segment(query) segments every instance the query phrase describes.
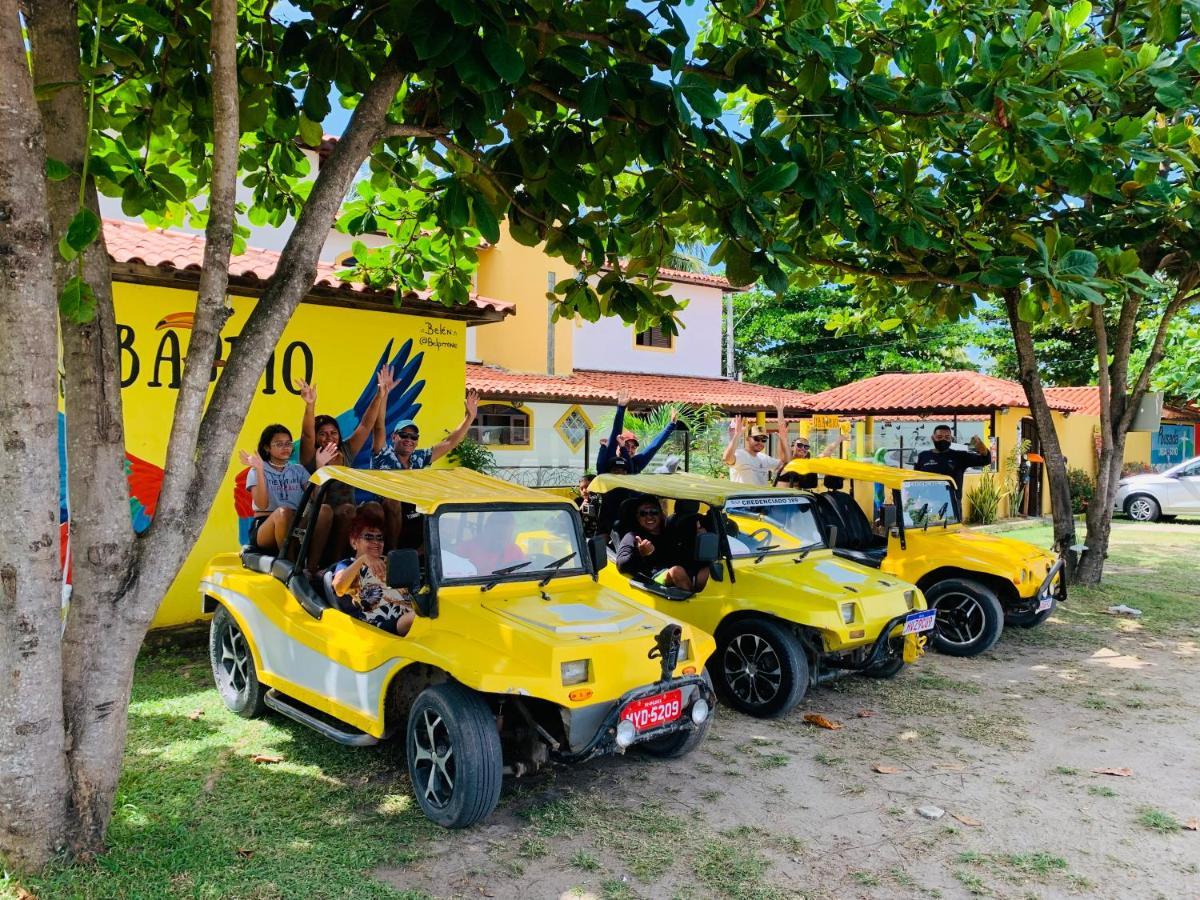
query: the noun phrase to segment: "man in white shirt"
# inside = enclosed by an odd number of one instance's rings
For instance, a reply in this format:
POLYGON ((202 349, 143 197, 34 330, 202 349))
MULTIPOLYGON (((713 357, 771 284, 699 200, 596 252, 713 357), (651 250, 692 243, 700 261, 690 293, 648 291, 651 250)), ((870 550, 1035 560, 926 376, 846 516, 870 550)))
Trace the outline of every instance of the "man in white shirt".
POLYGON ((756 424, 744 433, 742 416, 735 417, 730 427, 730 440, 724 452, 723 460, 730 468, 730 480, 736 483, 763 485, 769 484, 771 475, 783 466, 789 459, 787 439, 787 424, 782 404, 778 404, 777 409, 778 434, 783 460, 772 457, 765 452, 768 436, 766 429, 756 424), (739 436, 745 433, 745 447, 738 447, 739 436))

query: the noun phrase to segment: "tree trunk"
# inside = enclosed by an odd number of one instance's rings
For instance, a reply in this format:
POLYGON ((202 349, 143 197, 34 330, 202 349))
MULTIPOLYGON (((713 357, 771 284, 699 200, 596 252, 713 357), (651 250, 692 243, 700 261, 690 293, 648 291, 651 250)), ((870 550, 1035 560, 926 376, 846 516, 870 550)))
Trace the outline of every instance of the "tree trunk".
MULTIPOLYGON (((62 647, 62 684, 71 786, 71 831, 68 842, 72 852, 84 853, 101 845, 119 776, 133 666, 141 635, 123 632, 123 601, 136 572, 136 545, 129 512, 118 345, 108 257, 102 233, 77 261, 57 260, 55 283, 60 287, 70 277, 81 272, 96 297, 95 316, 84 324, 60 317, 73 590, 62 647)), ((80 81, 80 41, 75 0, 41 0, 31 5, 28 22, 34 78, 38 84, 67 84, 38 104, 50 154, 66 164, 72 176, 47 185, 52 238, 57 242, 82 203, 99 217, 98 200, 90 178, 81 192, 81 178, 88 149, 87 99, 80 81)))
POLYGON ((1049 482, 1055 549, 1064 557, 1067 580, 1073 580, 1076 560, 1071 548, 1076 542, 1075 524, 1071 506, 1070 490, 1065 461, 1052 416, 1041 385, 1032 335, 1029 324, 1020 319, 1018 308, 1019 295, 1017 289, 1008 289, 1004 295, 1005 307, 1014 337, 1018 366, 1018 374, 1037 428, 1049 482))
POLYGON ((17 0, 0 0, 0 299, 0 438, 3 442, 5 470, 0 482, 0 675, 0 851, 14 866, 39 867, 64 848, 67 817, 68 776, 64 745, 60 644, 61 626, 59 543, 59 470, 57 442, 57 381, 55 367, 57 333, 53 256, 44 179, 45 145, 27 64, 17 0))
MULTIPOLYGON (((232 202, 228 202, 231 156, 236 166, 237 102, 228 93, 236 60, 226 45, 234 4, 218 2, 214 51, 215 96, 215 179, 204 274, 196 315, 205 333, 193 336, 188 356, 191 389, 177 405, 159 509, 149 531, 138 541, 132 534, 128 511, 111 283, 103 244, 85 258, 85 272, 97 296, 97 317, 85 327, 63 323, 72 511, 75 547, 74 593, 62 656, 58 652, 58 561, 53 547, 46 551, 53 560, 53 674, 28 695, 53 700, 58 717, 46 725, 63 768, 62 745, 68 746, 69 776, 35 778, 21 783, 30 796, 16 796, 9 810, 57 800, 59 819, 38 826, 40 845, 26 853, 15 839, 0 845, 25 864, 37 867, 56 850, 85 856, 102 848, 121 767, 134 662, 149 623, 205 522, 264 366, 291 314, 313 284, 318 257, 348 187, 379 135, 404 75, 392 63, 384 67, 357 106, 345 134, 319 174, 273 278, 231 354, 206 414, 201 418, 215 341, 219 337, 232 232, 232 202)), ((31 45, 41 82, 78 80, 79 41, 74 6, 67 0, 41 3, 31 21, 31 45), (55 58, 63 68, 51 77, 55 58)), ((81 90, 71 86, 56 92, 42 114, 57 133, 55 155, 73 168, 77 192, 87 126, 81 90)), ((55 220, 63 227, 77 209, 78 196, 64 189, 55 220)), ((36 183, 45 190, 41 158, 13 184, 36 183)), ((50 428, 50 450, 31 455, 50 474, 44 460, 58 460, 50 428)), ((54 312, 50 258, 46 277, 38 280, 52 296, 41 308, 54 312)), ((52 325, 50 350, 38 354, 41 359, 55 359, 52 325)), ((52 766, 55 754, 41 753, 38 762, 52 766)), ((31 519, 12 517, 27 532, 31 519)), ((4 823, 19 820, 2 808, 4 823)), ((43 366, 53 385, 54 365, 43 366)), ((86 198, 94 207, 94 194, 89 183, 86 198)), ((51 497, 57 511, 57 479, 51 497)), ((30 88, 26 110, 34 109, 30 88)))
POLYGON ((1151 374, 1161 360, 1169 327, 1180 310, 1197 299, 1194 292, 1200 281, 1200 269, 1191 264, 1188 269, 1178 275, 1175 293, 1165 306, 1146 360, 1134 384, 1129 387, 1129 367, 1136 331, 1136 320, 1141 300, 1136 294, 1125 298, 1115 337, 1109 347, 1104 319, 1093 315, 1093 324, 1097 337, 1098 356, 1101 373, 1101 451, 1097 474, 1096 496, 1087 513, 1087 549, 1080 563, 1077 577, 1080 584, 1095 585, 1101 581, 1111 533, 1113 502, 1122 469, 1127 436, 1135 415, 1149 387, 1151 374), (1112 358, 1110 366, 1107 358, 1110 351, 1112 358))

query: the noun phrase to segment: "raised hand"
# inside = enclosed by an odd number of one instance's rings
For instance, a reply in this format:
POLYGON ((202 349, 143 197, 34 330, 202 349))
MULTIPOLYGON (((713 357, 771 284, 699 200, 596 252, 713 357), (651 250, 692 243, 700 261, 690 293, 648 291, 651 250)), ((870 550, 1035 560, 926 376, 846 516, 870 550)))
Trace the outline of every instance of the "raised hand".
POLYGON ((242 450, 238 451, 239 458, 242 464, 258 471, 262 470, 264 460, 256 453, 248 453, 242 450))
POLYGON ((311 406, 315 405, 317 397, 316 383, 310 384, 303 380, 298 379, 294 381, 295 388, 299 391, 299 395, 307 405, 311 406))
POLYGON ((645 557, 653 554, 655 549, 653 544, 648 540, 635 536, 635 544, 637 551, 641 556, 645 557))
POLYGON ((338 455, 340 451, 338 446, 335 442, 330 442, 317 449, 315 453, 315 460, 317 469, 330 463, 330 461, 338 455))
POLYGON ((386 397, 396 383, 392 368, 391 366, 386 364, 380 367, 376 377, 379 392, 386 397))
POLYGON ((777 401, 776 407, 777 417, 777 422, 782 422, 785 417, 785 406, 783 400, 781 399, 777 401))
POLYGON ((970 441, 970 446, 974 448, 976 451, 981 453, 986 451, 987 449, 986 445, 978 435, 974 435, 970 441))
POLYGON ((479 393, 475 390, 469 390, 466 396, 464 405, 466 414, 469 420, 473 422, 477 413, 479 402, 479 393))
POLYGON ((743 429, 743 418, 741 415, 737 415, 730 421, 730 436, 734 437, 741 433, 743 429))
POLYGON ((631 395, 629 389, 622 389, 617 392, 616 402, 618 406, 628 407, 631 399, 631 395))

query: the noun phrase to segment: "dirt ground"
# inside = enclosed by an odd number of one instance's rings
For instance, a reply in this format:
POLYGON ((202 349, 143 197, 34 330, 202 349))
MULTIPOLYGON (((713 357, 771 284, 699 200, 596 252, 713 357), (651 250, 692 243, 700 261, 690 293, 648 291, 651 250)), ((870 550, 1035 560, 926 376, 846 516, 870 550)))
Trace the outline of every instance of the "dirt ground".
MULTIPOLYGON (((812 690, 800 707, 781 720, 757 721, 722 707, 706 744, 687 759, 662 763, 634 753, 523 781, 507 781, 501 807, 486 826, 433 841, 423 857, 402 867, 379 869, 375 876, 393 887, 440 897, 548 898, 803 897, 1200 897, 1200 832, 1188 828, 1200 814, 1200 634, 1194 626, 1166 635, 1089 610, 1064 611, 1036 630, 1008 629, 993 652, 969 661, 930 654, 888 683, 855 678, 812 690), (804 722, 812 711, 844 726, 830 731, 804 722), (932 821, 916 811, 932 805, 945 813, 932 821), (1125 775, 1097 774, 1104 768, 1130 771, 1125 775)), ((1175 564, 1200 575, 1194 555, 1175 564)))

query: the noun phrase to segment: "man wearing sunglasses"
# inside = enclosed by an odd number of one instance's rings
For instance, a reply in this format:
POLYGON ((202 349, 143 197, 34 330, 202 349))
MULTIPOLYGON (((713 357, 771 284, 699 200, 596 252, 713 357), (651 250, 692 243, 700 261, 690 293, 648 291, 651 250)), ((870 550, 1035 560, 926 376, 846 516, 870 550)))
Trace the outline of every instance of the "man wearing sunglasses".
POLYGON ((743 427, 743 417, 737 416, 731 423, 729 441, 722 460, 730 467, 730 478, 733 482, 756 485, 768 485, 772 475, 788 461, 787 426, 782 403, 777 405, 777 416, 779 445, 785 454, 782 460, 765 453, 768 442, 768 433, 762 426, 754 425, 746 432, 743 427), (737 447, 739 437, 745 433, 745 447, 737 447))
POLYGON ((601 474, 612 471, 615 459, 624 459, 625 467, 623 474, 637 474, 643 471, 677 427, 678 408, 673 409, 670 422, 647 446, 645 450, 639 452, 640 442, 630 430, 622 431, 624 415, 630 400, 630 392, 622 390, 617 397, 617 408, 609 438, 601 443, 597 459, 597 472, 601 474))
MULTIPOLYGON (((401 420, 392 431, 390 445, 384 446, 384 415, 379 415, 375 419, 371 468, 381 470, 408 469, 424 469, 450 452, 462 442, 475 418, 479 400, 477 391, 469 391, 465 401, 465 417, 452 433, 430 448, 418 448, 420 432, 413 420, 401 420)), ((381 387, 383 410, 387 408, 387 389, 381 387)))

